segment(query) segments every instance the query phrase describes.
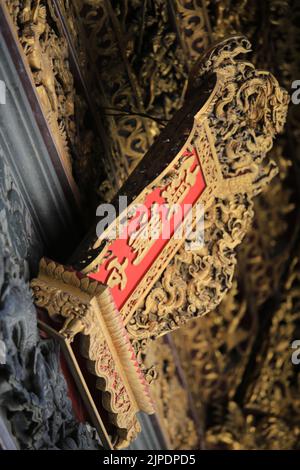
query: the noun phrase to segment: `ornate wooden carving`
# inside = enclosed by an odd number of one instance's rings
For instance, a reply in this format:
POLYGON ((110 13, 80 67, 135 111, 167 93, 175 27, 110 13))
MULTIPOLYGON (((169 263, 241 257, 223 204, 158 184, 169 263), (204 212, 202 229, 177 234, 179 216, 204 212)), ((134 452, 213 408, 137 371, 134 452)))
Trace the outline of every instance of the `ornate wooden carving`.
POLYGON ((211 140, 217 160, 216 173, 216 189, 206 207, 205 220, 204 247, 197 251, 190 251, 180 248, 154 288, 129 322, 127 328, 132 337, 136 339, 155 337, 166 333, 185 323, 189 319, 203 315, 217 306, 231 285, 236 261, 235 250, 245 235, 253 217, 253 196, 259 194, 276 173, 276 164, 265 156, 272 146, 274 136, 281 131, 284 123, 288 100, 287 93, 281 89, 273 76, 265 72, 257 71, 249 62, 235 61, 235 57, 250 50, 250 43, 242 38, 234 38, 219 45, 201 61, 201 65, 196 65, 192 74, 191 83, 196 84, 203 79, 207 73, 216 73, 218 90, 206 115, 206 124, 211 131, 212 136, 211 140))
POLYGON ((103 393, 103 405, 109 411, 112 423, 117 427, 119 439, 116 444, 117 448, 127 447, 131 440, 135 438, 140 429, 139 424, 135 415, 140 410, 150 414, 154 411, 150 397, 147 384, 135 358, 135 354, 126 331, 107 287, 75 271, 43 258, 40 264, 39 278, 32 281, 31 285, 33 290, 36 305, 47 310, 50 317, 55 320, 65 319, 64 325, 60 332, 71 343, 75 335, 81 333, 83 337, 81 348, 82 355, 86 357, 89 370, 98 377, 97 386, 103 393))
MULTIPOLYGON (((297 209, 299 198, 299 106, 291 104, 284 135, 277 140, 270 154, 279 168, 279 174, 259 197, 255 199, 253 223, 239 250, 236 273, 233 286, 217 309, 204 318, 193 321, 175 333, 177 347, 188 379, 188 386, 193 395, 200 416, 210 416, 202 420, 205 437, 204 446, 212 448, 255 449, 299 449, 299 409, 295 398, 299 391, 299 367, 291 363, 291 342, 299 336, 297 313, 298 303, 293 293, 288 294, 289 290, 294 291, 292 283, 287 282, 289 267, 293 267, 295 274, 298 266, 291 261, 300 248, 294 244, 299 236, 299 213, 297 209), (253 402, 247 405, 247 397, 252 393, 254 383, 258 384, 254 396, 260 395, 253 414, 253 402), (292 302, 283 300, 286 296, 295 298, 292 302)), ((299 26, 292 20, 299 15, 299 2, 287 0, 270 0, 267 4, 249 0, 238 2, 223 0, 219 2, 207 1, 213 40, 230 34, 244 32, 254 45, 253 61, 256 67, 265 67, 275 73, 277 78, 286 89, 290 88, 294 78, 299 76, 299 56, 296 45, 299 37, 299 26)))
POLYGON ((74 141, 74 106, 75 94, 73 77, 69 69, 67 42, 50 24, 46 6, 43 2, 26 0, 20 1, 7 2, 7 6, 17 28, 18 35, 30 68, 42 107, 62 159, 68 172, 72 174, 69 143, 74 141))
MULTIPOLYGON (((250 52, 250 44, 244 37, 234 37, 220 43, 207 53, 192 71, 187 94, 187 105, 182 113, 177 132, 187 132, 183 117, 188 120, 194 113, 194 124, 187 139, 182 140, 174 156, 174 144, 169 137, 168 126, 148 154, 155 154, 161 167, 159 176, 148 174, 148 185, 136 193, 127 213, 119 216, 129 226, 136 213, 136 203, 147 204, 148 196, 158 192, 165 201, 173 203, 191 200, 194 210, 201 203, 205 212, 205 242, 203 248, 197 251, 187 250, 183 244, 184 239, 176 240, 173 234, 159 246, 159 251, 151 254, 153 240, 138 246, 129 238, 111 240, 111 225, 100 239, 90 241, 87 252, 73 263, 77 270, 42 259, 38 278, 32 281, 36 305, 46 309, 50 317, 65 319, 61 332, 70 342, 79 332, 84 338, 82 353, 87 359, 88 367, 98 378, 97 385, 103 392, 103 404, 111 414, 111 420, 118 430, 118 447, 126 446, 139 430, 135 415, 138 410, 153 411, 146 383, 130 342, 132 339, 139 355, 140 342, 144 339, 156 338, 184 324, 187 320, 204 314, 217 306, 231 285, 236 261, 235 250, 247 231, 253 216, 253 199, 273 177, 277 170, 275 164, 265 156, 272 146, 274 136, 282 130, 287 109, 288 97, 271 74, 256 70, 252 64, 238 59, 239 54, 250 52), (199 111, 198 96, 206 83, 214 83, 204 104, 199 111), (168 157, 168 166, 158 158, 162 148, 168 157), (136 265, 142 265, 138 275, 134 270, 136 265), (132 276, 130 288, 126 291, 129 281, 127 274, 132 276), (151 264, 143 265, 149 254, 151 264)), ((141 170, 139 166, 129 179, 128 188, 141 170)), ((144 167, 150 158, 145 156, 144 167)))

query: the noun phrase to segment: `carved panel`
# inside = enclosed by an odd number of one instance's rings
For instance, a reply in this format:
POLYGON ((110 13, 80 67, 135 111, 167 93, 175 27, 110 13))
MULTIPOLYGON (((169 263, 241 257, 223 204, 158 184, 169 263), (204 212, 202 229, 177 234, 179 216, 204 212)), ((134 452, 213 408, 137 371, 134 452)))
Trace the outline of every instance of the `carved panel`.
MULTIPOLYGON (((96 130, 89 104, 76 73, 76 64, 72 60, 69 44, 54 2, 45 0, 19 0, 6 2, 8 11, 12 18, 17 35, 32 75, 41 106, 61 158, 65 167, 66 172, 73 175, 80 189, 83 200, 88 199, 92 211, 97 201, 97 193, 102 196, 100 186, 104 179, 109 179, 107 172, 110 166, 108 157, 106 164, 103 163, 104 141, 96 130)), ((114 180, 112 172, 110 172, 110 179, 114 180)), ((81 67, 85 66, 81 59, 81 67)), ((78 56, 82 58, 83 54, 78 56)))
MULTIPOLYGON (((291 438, 287 439, 289 432, 282 419, 277 417, 279 403, 272 405, 271 416, 258 424, 252 414, 244 411, 242 399, 235 399, 239 382, 247 379, 249 358, 259 350, 253 345, 254 337, 265 326, 263 317, 273 317, 264 303, 280 290, 298 230, 297 201, 298 171, 295 162, 299 157, 298 108, 291 106, 287 135, 279 139, 269 155, 279 166, 280 176, 274 179, 270 188, 253 201, 242 191, 231 197, 219 197, 214 208, 208 212, 205 229, 206 249, 195 253, 178 252, 174 261, 167 269, 127 328, 140 355, 142 343, 149 337, 163 334, 210 310, 211 314, 203 319, 191 321, 191 329, 176 333, 178 347, 182 360, 194 373, 189 382, 201 417, 203 410, 212 396, 218 399, 207 432, 209 446, 230 446, 237 448, 297 446, 297 426, 292 426, 291 438), (248 230, 249 234, 235 257, 235 249, 248 230), (231 290, 219 308, 215 306, 232 284, 231 290), (187 344, 187 340, 193 341, 191 349, 182 352, 181 343, 187 344), (205 390, 202 397, 197 396, 200 387, 205 390), (237 263, 237 278, 232 276, 237 263)), ((80 12, 91 53, 97 65, 103 94, 95 100, 99 109, 114 116, 107 116, 107 130, 119 147, 114 148, 113 155, 120 182, 131 171, 170 117, 181 104, 187 85, 187 70, 213 40, 242 32, 249 36, 253 44, 255 64, 273 71, 288 90, 292 80, 298 78, 297 28, 291 18, 297 18, 299 8, 294 1, 276 0, 258 3, 254 0, 232 1, 190 1, 116 2, 78 0, 71 5, 66 1, 59 2, 64 9, 71 34, 83 67, 87 64, 82 37, 75 13, 80 12)), ((252 132, 257 123, 262 132, 274 131, 274 121, 282 122, 280 107, 273 100, 273 94, 280 104, 282 97, 272 91, 273 81, 255 73, 248 64, 243 69, 237 71, 237 77, 244 77, 251 86, 238 89, 228 82, 215 113, 210 119, 210 125, 218 130, 214 137, 224 176, 243 172, 249 151, 255 184, 254 192, 261 189, 260 168, 265 166, 258 156, 272 145, 252 132), (251 132, 245 138, 243 124, 234 122, 236 109, 249 112, 251 132), (219 132, 215 119, 230 123, 219 132), (267 103, 272 108, 272 115, 261 113, 267 103)), ((269 385, 259 380, 254 395, 260 397, 256 404, 258 410, 264 410, 265 397, 274 395, 287 408, 285 396, 274 387, 272 377, 268 376, 269 385)), ((278 320, 275 307, 272 332, 280 344, 280 334, 284 336, 283 345, 295 334, 292 327, 285 333, 283 310, 288 317, 292 302, 286 302, 278 320)), ((90 132, 85 140, 75 142, 82 153, 93 147, 93 136, 90 132)), ((18 22, 19 2, 10 2, 12 17, 18 22)), ((288 374, 284 372, 281 387, 286 395, 289 384, 288 374)), ((90 166, 83 158, 79 164, 84 178, 90 166)), ((267 181, 275 173, 272 163, 264 172, 267 181)), ((144 374, 154 377, 151 364, 144 374)), ((274 356, 275 345, 271 343, 270 356, 274 356)), ((282 372, 278 353, 275 362, 282 372)), ((114 190, 109 183, 110 194, 114 190)))
POLYGON ((257 71, 248 63, 239 62, 235 65, 231 60, 226 66, 226 59, 249 50, 250 44, 241 38, 237 38, 220 46, 192 73, 193 84, 209 69, 214 69, 224 78, 224 83, 213 106, 213 110, 208 113, 208 122, 212 132, 223 179, 220 190, 215 196, 213 204, 205 213, 204 230, 204 247, 194 252, 181 248, 165 271, 158 283, 146 299, 143 307, 139 308, 127 328, 133 338, 143 338, 164 334, 182 325, 189 319, 203 315, 217 306, 231 285, 236 261, 235 249, 246 234, 253 216, 252 196, 260 193, 264 186, 276 173, 275 163, 271 160, 265 163, 265 156, 272 146, 272 136, 282 129, 288 100, 287 93, 282 91, 273 76, 257 71))
POLYGON ((119 232, 112 238, 117 219, 82 256, 77 265, 83 265, 82 272, 42 259, 38 278, 32 281, 36 305, 46 309, 50 317, 66 319, 60 333, 70 341, 79 333, 87 337, 82 353, 88 360, 89 369, 99 378, 97 385, 104 393, 102 397, 103 405, 110 413, 111 422, 116 426, 118 438, 117 448, 125 447, 139 430, 135 416, 138 410, 153 411, 141 369, 149 379, 151 372, 139 367, 130 339, 134 340, 138 355, 142 339, 154 339, 181 326, 189 320, 208 313, 218 305, 231 286, 236 262, 236 249, 244 237, 253 216, 253 199, 273 177, 277 171, 275 163, 267 158, 267 152, 271 149, 275 135, 283 129, 289 97, 271 74, 256 70, 250 62, 236 61, 236 56, 250 51, 250 43, 243 37, 235 36, 216 45, 192 70, 187 100, 195 100, 200 83, 213 73, 217 76, 215 86, 204 104, 194 117, 194 125, 187 140, 172 161, 136 196, 127 213, 118 216, 129 225, 124 242, 119 232), (179 243, 172 233, 140 275, 131 274, 135 266, 145 262, 146 255, 152 248, 151 240, 141 246, 131 239, 130 223, 136 217, 138 204, 144 202, 157 191, 163 199, 172 204, 185 201, 195 186, 201 191, 191 200, 196 207, 199 202, 204 206, 204 244, 200 249, 190 250, 183 244, 184 236, 179 243), (126 291, 129 277, 137 282, 126 291), (133 258, 127 257, 125 247, 133 252, 133 258))

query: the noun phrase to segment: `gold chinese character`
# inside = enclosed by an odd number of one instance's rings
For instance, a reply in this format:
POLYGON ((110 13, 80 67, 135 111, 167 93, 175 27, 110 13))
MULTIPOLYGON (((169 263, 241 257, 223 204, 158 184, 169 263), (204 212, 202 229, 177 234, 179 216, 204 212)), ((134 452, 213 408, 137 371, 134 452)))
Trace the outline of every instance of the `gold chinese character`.
POLYGON ((156 240, 158 240, 161 233, 162 228, 162 224, 159 212, 159 206, 155 203, 151 210, 151 217, 148 223, 146 223, 147 218, 147 214, 144 214, 141 220, 140 229, 132 234, 129 239, 128 244, 137 255, 133 262, 134 266, 140 263, 146 255, 156 240))
POLYGON ((116 287, 114 286, 119 286, 120 290, 122 290, 126 287, 127 281, 127 276, 125 272, 126 267, 127 268, 128 264, 128 260, 126 257, 122 264, 120 263, 117 257, 114 257, 110 262, 107 267, 108 271, 112 269, 112 271, 107 280, 107 285, 111 288, 116 287))
POLYGON ((194 155, 185 160, 180 169, 180 173, 176 177, 162 194, 162 195, 170 206, 182 203, 191 187, 195 184, 197 175, 201 169, 197 165, 193 172, 190 171, 195 159, 194 155))

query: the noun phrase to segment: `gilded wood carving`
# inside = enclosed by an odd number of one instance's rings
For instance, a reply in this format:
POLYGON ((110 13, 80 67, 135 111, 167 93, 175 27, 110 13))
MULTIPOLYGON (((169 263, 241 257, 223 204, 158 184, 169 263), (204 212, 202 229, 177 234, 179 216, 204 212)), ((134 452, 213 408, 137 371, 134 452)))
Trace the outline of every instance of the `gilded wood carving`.
MULTIPOLYGON (((191 96, 202 81, 215 74, 217 83, 205 104, 194 117, 194 125, 187 140, 168 167, 137 196, 134 203, 145 202, 155 191, 159 191, 168 202, 184 201, 194 187, 200 187, 200 175, 204 183, 192 202, 195 208, 200 202, 204 208, 204 246, 198 251, 189 250, 172 235, 164 244, 158 255, 152 257, 150 266, 136 277, 134 286, 126 293, 129 270, 143 263, 154 244, 151 240, 141 245, 129 237, 125 241, 134 255, 131 259, 124 257, 125 251, 117 244, 118 238, 111 240, 111 226, 90 249, 101 249, 93 260, 88 252, 82 272, 45 260, 41 262, 39 277, 32 281, 36 304, 46 309, 51 317, 66 318, 61 333, 71 342, 77 333, 84 336, 82 353, 87 359, 88 368, 98 377, 97 385, 103 392, 103 405, 111 412, 111 421, 117 428, 118 438, 117 447, 126 446, 139 430, 135 415, 138 410, 153 411, 144 377, 130 342, 132 339, 139 357, 140 340, 154 339, 184 324, 188 320, 205 314, 217 306, 231 285, 236 261, 235 250, 249 227, 253 214, 253 199, 273 177, 277 166, 265 156, 272 146, 274 136, 282 130, 288 102, 287 93, 280 88, 275 78, 270 73, 257 71, 251 63, 237 60, 237 56, 250 51, 250 43, 244 37, 234 37, 220 43, 207 53, 192 71, 187 96, 191 96)), ((125 219, 129 225, 136 210, 132 203, 125 219)))
MULTIPOLYGON (((187 86, 188 71, 212 41, 243 31, 254 45, 254 64, 273 71, 287 89, 293 78, 298 78, 297 29, 291 18, 297 18, 299 10, 295 2, 287 0, 272 0, 260 3, 254 0, 190 1, 183 0, 146 2, 138 0, 126 8, 127 2, 113 1, 113 11, 104 0, 58 0, 77 52, 82 72, 97 78, 92 97, 103 114, 116 114, 101 117, 107 120, 107 130, 113 142, 110 152, 114 163, 109 175, 110 180, 124 181, 175 111, 181 106, 187 86), (100 67, 90 68, 94 64, 104 64, 100 67), (133 113, 148 113, 146 117, 133 113)), ((268 190, 252 204, 245 194, 218 200, 215 208, 208 212, 204 238, 210 242, 207 251, 188 254, 181 248, 127 326, 138 357, 142 358, 148 339, 172 330, 191 319, 186 328, 176 333, 178 350, 191 375, 189 383, 197 405, 202 402, 197 390, 205 388, 205 406, 218 395, 226 379, 231 399, 243 375, 253 344, 253 339, 259 332, 259 310, 270 295, 280 289, 282 275, 292 249, 290 214, 294 214, 293 193, 295 184, 291 183, 291 167, 294 174, 299 138, 296 106, 290 109, 289 138, 278 139, 270 154, 276 160, 280 173, 268 190), (233 251, 248 227, 248 237, 241 246, 237 263, 233 251), (231 362, 231 355, 242 357, 234 372, 227 372, 231 362), (215 293, 220 300, 232 282, 231 288, 220 307, 214 301, 215 293), (242 282, 231 276, 235 263, 242 282), (194 318, 212 309, 211 313, 199 322, 194 318), (193 344, 188 351, 182 351, 181 342, 193 344), (287 150, 287 141, 293 142, 294 149, 287 150), (211 263, 216 263, 218 269, 212 274, 211 263), (222 231, 222 244, 215 242, 222 231), (197 360, 191 361, 191 354, 195 354, 197 360)), ((73 111, 74 91, 69 69, 65 42, 59 28, 53 28, 55 17, 50 1, 8 0, 7 4, 27 54, 30 49, 26 41, 35 39, 34 49, 47 51, 42 68, 48 70, 47 61, 55 72, 46 77, 28 55, 41 100, 58 137, 58 144, 71 161, 69 147, 78 151, 81 176, 85 179, 92 166, 91 153, 96 145, 93 132, 74 140, 73 111), (51 28, 49 24, 38 38, 43 22, 43 10, 46 6, 47 20, 52 25, 53 43, 59 40, 64 44, 53 56, 53 47, 43 43, 51 28), (62 71, 69 81, 68 86, 58 84, 62 71), (53 93, 54 82, 57 99, 53 93), (58 113, 54 110, 59 102, 58 113)), ((228 419, 223 427, 225 412, 221 408, 217 410, 219 424, 206 434, 212 446, 229 444, 236 448, 257 446, 255 439, 249 440, 251 424, 237 404, 230 402, 228 406, 228 419)), ((288 432, 278 418, 255 429, 258 435, 277 436, 273 445, 284 445, 288 432)), ((75 108, 81 117, 80 127, 85 127, 86 101, 76 94, 75 108)), ((233 132, 233 150, 229 144, 224 155, 233 156, 235 172, 241 163, 235 161, 236 146, 242 138, 233 132)), ((117 190, 107 181, 102 188, 107 199, 117 190)), ((292 372, 280 371, 281 381, 284 389, 292 372)), ((268 397, 274 392, 262 379, 259 385, 268 397)), ((155 374, 152 367, 146 370, 141 359, 142 368, 149 382, 155 374)), ((286 302, 284 309, 292 319, 292 302, 286 302)), ((268 413, 278 414, 275 399, 268 413)), ((280 321, 274 324, 272 335, 280 328, 280 321)), ((222 161, 224 173, 232 171, 222 161)), ((296 429, 291 440, 297 442, 296 429)), ((251 106, 254 95, 247 98, 251 106)), ((225 122, 229 102, 225 106, 225 122)), ((286 338, 293 333, 290 326, 286 338)), ((225 136, 217 135, 219 142, 225 136)), ((226 99, 231 96, 228 89, 226 99)), ((267 380, 272 381, 271 372, 267 380)))
POLYGON ((127 325, 127 329, 134 339, 155 337, 166 333, 185 323, 189 319, 204 315, 217 306, 231 285, 236 261, 235 249, 239 245, 246 233, 253 217, 253 197, 261 192, 263 188, 277 172, 275 163, 265 156, 272 146, 274 136, 283 129, 288 101, 287 93, 280 88, 275 78, 269 73, 255 70, 254 66, 248 62, 234 61, 237 54, 250 52, 250 43, 245 38, 234 38, 221 44, 201 62, 201 66, 197 65, 192 73, 192 83, 202 79, 208 71, 218 73, 220 88, 210 110, 207 114, 207 124, 212 131, 213 143, 219 164, 219 185, 210 202, 206 207, 205 220, 204 247, 197 252, 187 251, 183 248, 179 250, 155 287, 127 325))
POLYGON ((64 325, 60 332, 70 343, 79 332, 83 335, 81 347, 81 353, 87 360, 88 369, 97 377, 97 388, 103 392, 102 399, 103 405, 110 414, 111 421, 117 429, 118 438, 115 444, 116 448, 127 447, 141 429, 135 415, 139 411, 153 414, 153 405, 149 395, 148 386, 135 358, 134 351, 118 312, 107 288, 95 281, 63 266, 43 258, 40 264, 39 278, 32 281, 31 285, 33 290, 36 305, 47 310, 50 317, 57 321, 65 319, 64 325))

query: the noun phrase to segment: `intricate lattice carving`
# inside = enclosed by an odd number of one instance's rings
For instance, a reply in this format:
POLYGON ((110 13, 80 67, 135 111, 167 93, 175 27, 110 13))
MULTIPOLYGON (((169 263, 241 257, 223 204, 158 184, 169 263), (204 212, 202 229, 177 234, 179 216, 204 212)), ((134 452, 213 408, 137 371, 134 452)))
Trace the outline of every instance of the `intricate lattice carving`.
POLYGON ((270 330, 264 342, 264 354, 257 355, 257 365, 260 372, 253 382, 248 375, 249 386, 242 404, 234 400, 234 391, 238 383, 233 384, 228 402, 218 411, 214 410, 215 415, 213 424, 207 428, 206 441, 209 448, 222 447, 233 449, 273 449, 278 450, 298 448, 300 431, 298 414, 299 406, 299 382, 297 378, 298 369, 292 362, 291 340, 297 337, 299 321, 299 259, 295 257, 291 264, 281 302, 273 317, 270 330))

